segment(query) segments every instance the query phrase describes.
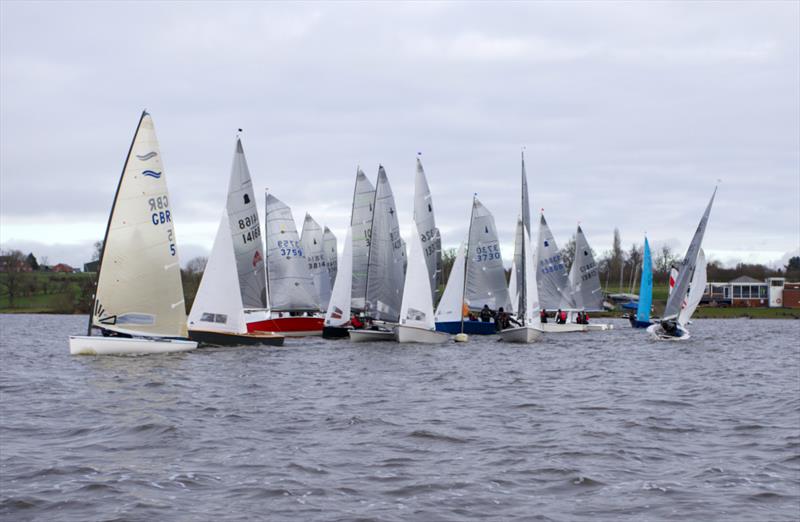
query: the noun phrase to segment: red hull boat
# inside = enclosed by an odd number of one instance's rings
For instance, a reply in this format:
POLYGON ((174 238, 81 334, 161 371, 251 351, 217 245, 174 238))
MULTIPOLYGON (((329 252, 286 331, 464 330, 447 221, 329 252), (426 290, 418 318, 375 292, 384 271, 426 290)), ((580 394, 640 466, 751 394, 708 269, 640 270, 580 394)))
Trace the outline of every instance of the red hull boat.
POLYGON ((247 328, 248 332, 272 332, 280 334, 286 337, 321 336, 324 325, 324 317, 288 316, 259 320, 247 323, 247 328))

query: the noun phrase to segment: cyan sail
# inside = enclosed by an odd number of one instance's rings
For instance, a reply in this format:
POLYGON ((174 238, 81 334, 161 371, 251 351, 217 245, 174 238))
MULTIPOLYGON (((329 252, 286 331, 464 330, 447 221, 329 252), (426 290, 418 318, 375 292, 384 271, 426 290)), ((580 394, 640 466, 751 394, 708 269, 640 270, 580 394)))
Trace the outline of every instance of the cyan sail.
POLYGON ((645 237, 643 260, 638 304, 636 316, 637 321, 644 322, 649 322, 650 318, 650 313, 652 305, 652 297, 653 277, 651 253, 648 240, 645 237))

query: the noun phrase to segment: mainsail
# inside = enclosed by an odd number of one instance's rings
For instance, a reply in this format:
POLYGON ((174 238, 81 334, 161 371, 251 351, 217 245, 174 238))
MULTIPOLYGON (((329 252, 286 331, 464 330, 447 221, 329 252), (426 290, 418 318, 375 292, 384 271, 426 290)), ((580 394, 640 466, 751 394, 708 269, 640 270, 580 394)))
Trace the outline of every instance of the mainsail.
POLYGON ((649 239, 645 238, 640 287, 636 318, 639 322, 649 322, 652 302, 653 275, 651 253, 648 240, 649 239))
POLYGON ((698 256, 685 307, 680 311, 678 321, 683 327, 687 324, 702 299, 706 287, 707 279, 707 270, 706 261, 703 249, 701 248, 698 253, 698 256))
POLYGON ((266 195, 266 217, 265 236, 267 251, 267 277, 270 300, 270 309, 274 311, 318 311, 317 294, 294 222, 290 208, 271 194, 266 195))
POLYGON ((540 220, 538 243, 536 254, 537 280, 540 307, 546 309, 574 309, 575 305, 571 291, 565 265, 559 249, 543 215, 540 220))
POLYGON ((216 237, 189 315, 189 326, 194 329, 210 330, 243 334, 247 332, 234 252, 234 244, 232 240, 227 211, 221 217, 216 237))
POLYGON ((716 187, 696 230, 685 256, 678 269, 679 273, 673 290, 668 297, 663 316, 662 321, 666 321, 675 320, 679 314, 691 280, 694 272, 698 257, 699 252, 716 192, 716 187))
POLYGON ((241 298, 245 308, 264 309, 269 305, 266 291, 265 268, 263 254, 263 246, 259 216, 250 175, 241 141, 237 138, 229 184, 227 200, 227 210, 236 262, 241 298))
POLYGON ((352 297, 351 304, 353 311, 359 312, 365 310, 365 301, 368 263, 373 216, 373 207, 375 199, 375 189, 362 170, 358 167, 354 191, 351 220, 353 247, 352 256, 353 260, 352 275, 352 297))
POLYGON ((175 234, 173 224, 174 220, 159 148, 151 116, 143 111, 120 180, 109 220, 100 261, 97 289, 92 312, 91 325, 109 330, 156 336, 186 336, 186 313, 175 234))
POLYGON ((326 260, 326 253, 324 247, 323 231, 319 224, 307 213, 303 225, 301 239, 301 243, 307 263, 319 296, 318 302, 321 310, 327 310, 331 292, 330 280, 326 260))
POLYGON ((404 261, 403 242, 400 234, 395 202, 385 170, 380 165, 377 179, 367 272, 366 301, 365 311, 372 318, 396 323, 399 319, 404 281, 404 261))
POLYGON ((500 307, 510 308, 510 303, 498 238, 493 216, 475 196, 473 203, 466 262, 467 266, 465 300, 471 310, 480 310, 485 304, 495 311, 500 307))
POLYGON ((514 253, 509 284, 510 301, 512 305, 512 309, 516 311, 520 311, 519 304, 519 299, 522 293, 523 278, 521 273, 524 267, 523 252, 523 239, 525 235, 524 220, 518 216, 515 236, 514 249, 514 253))
POLYGON ((422 242, 423 250, 422 254, 425 260, 428 271, 428 279, 430 284, 432 297, 435 298, 439 284, 442 264, 440 235, 435 223, 432 199, 429 187, 420 159, 417 157, 417 167, 415 181, 413 220, 416 224, 416 230, 422 242))
POLYGON ((351 313, 351 297, 352 265, 353 261, 352 252, 352 235, 351 228, 348 228, 341 261, 326 314, 325 323, 326 326, 341 326, 349 322, 351 313))
MULTIPOLYGON (((426 262, 422 240, 422 236, 411 237, 411 244, 408 271, 405 279, 400 316, 400 323, 404 325, 433 330, 435 326, 433 303, 433 297, 430 290, 428 266, 426 262)), ((414 224, 415 228, 419 226, 418 222, 414 224)))
POLYGON ((528 237, 531 238, 531 230, 530 207, 526 170, 525 166, 524 150, 521 155, 521 194, 522 202, 521 209, 522 207, 521 217, 528 237))
POLYGON ((335 282, 337 274, 338 264, 337 238, 329 228, 325 225, 324 229, 323 240, 325 255, 325 260, 328 270, 331 288, 332 288, 335 282))
POLYGON ((591 249, 580 226, 578 226, 575 241, 575 253, 569 275, 569 279, 575 306, 580 309, 591 311, 602 311, 603 294, 597 266, 591 249))
POLYGON ((523 248, 524 252, 523 261, 524 265, 523 276, 524 282, 522 295, 519 300, 520 306, 517 317, 522 318, 524 326, 541 328, 540 312, 537 285, 537 272, 534 261, 535 256, 530 238, 526 234, 523 239, 523 248))

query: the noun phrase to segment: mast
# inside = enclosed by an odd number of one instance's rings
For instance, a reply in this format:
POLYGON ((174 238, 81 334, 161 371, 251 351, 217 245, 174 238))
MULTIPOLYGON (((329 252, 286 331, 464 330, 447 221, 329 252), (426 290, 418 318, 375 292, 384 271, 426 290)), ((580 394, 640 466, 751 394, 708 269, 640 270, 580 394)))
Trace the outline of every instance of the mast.
POLYGON ((473 205, 471 211, 470 224, 468 230, 467 250, 464 261, 465 265, 463 281, 459 314, 461 319, 461 333, 464 334, 464 323, 463 310, 466 286, 466 280, 468 271, 467 268, 468 259, 470 254, 470 241, 472 226, 474 217, 475 201, 478 193, 474 193, 473 198, 473 205))
POLYGON ((525 326, 525 320, 527 304, 526 285, 526 265, 525 260, 526 258, 525 239, 524 235, 526 234, 530 237, 525 220, 525 216, 529 214, 529 209, 525 208, 526 199, 524 193, 527 189, 525 177, 524 148, 521 152, 521 203, 521 212, 523 224, 522 258, 522 265, 520 273, 521 277, 520 296, 518 315, 521 320, 522 325, 525 326))
POLYGON ((271 309, 269 296, 271 295, 270 291, 269 272, 269 257, 268 234, 269 227, 268 224, 268 215, 269 211, 268 202, 268 187, 265 190, 265 207, 264 230, 264 245, 265 249, 264 254, 265 276, 267 292, 266 293, 268 297, 267 302, 267 309, 271 309))
POLYGON ((111 209, 109 215, 98 264, 97 276, 95 282, 95 287, 94 294, 92 298, 92 305, 90 310, 87 331, 87 336, 91 336, 96 304, 97 285, 99 281, 99 276, 102 269, 102 265, 109 232, 112 219, 116 205, 119 193, 130 156, 131 155, 133 146, 137 137, 144 117, 148 115, 146 108, 142 113, 129 147, 129 151, 126 157, 121 174, 119 179, 111 209))

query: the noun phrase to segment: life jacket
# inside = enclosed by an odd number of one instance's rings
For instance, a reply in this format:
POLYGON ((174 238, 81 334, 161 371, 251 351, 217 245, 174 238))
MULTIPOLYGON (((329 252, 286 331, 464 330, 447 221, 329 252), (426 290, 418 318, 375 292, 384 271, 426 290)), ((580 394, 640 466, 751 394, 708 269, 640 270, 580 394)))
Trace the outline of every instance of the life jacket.
POLYGON ((566 321, 567 315, 565 311, 562 311, 560 314, 560 319, 562 324, 566 323, 566 321))

